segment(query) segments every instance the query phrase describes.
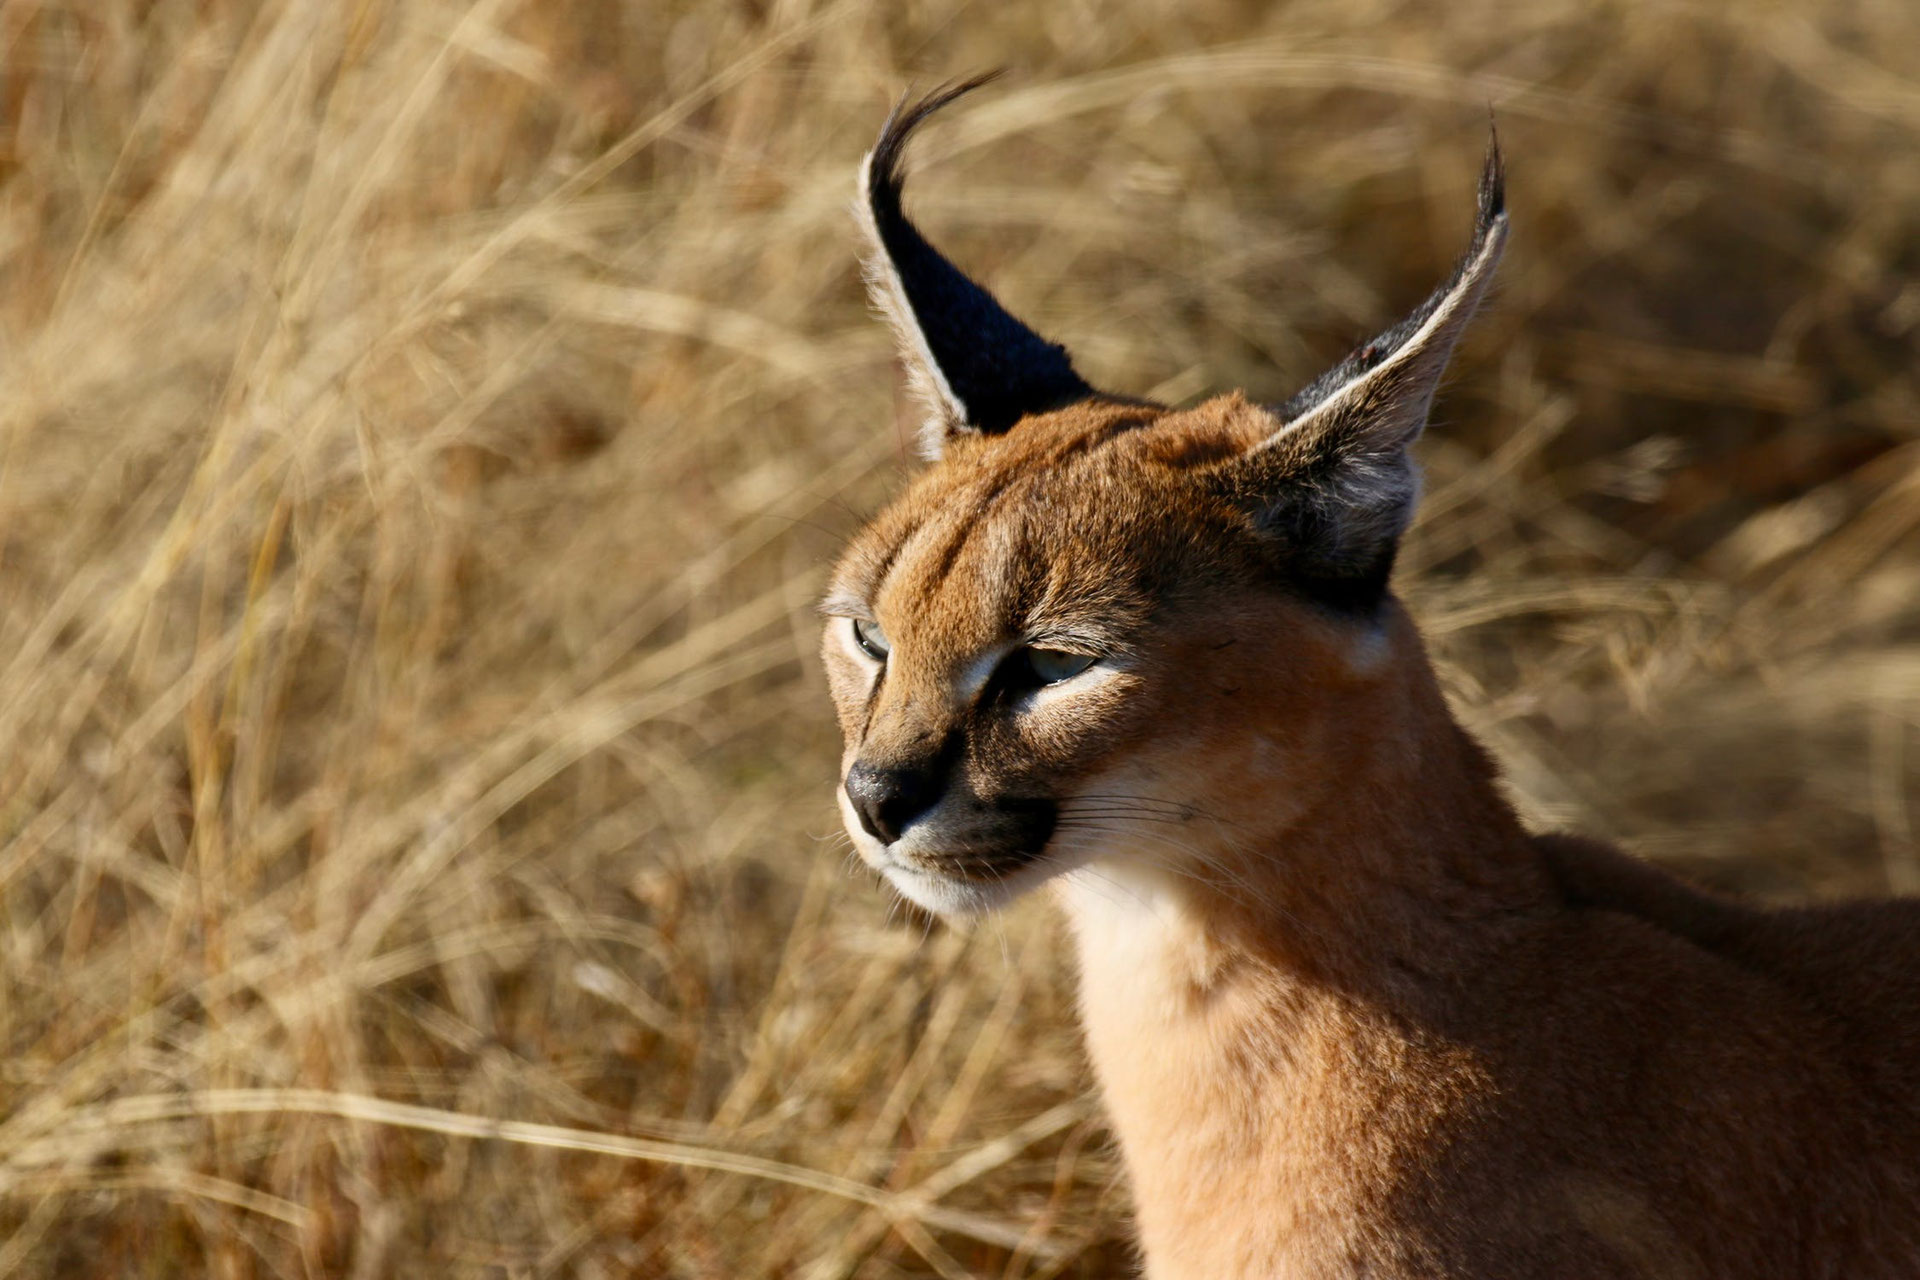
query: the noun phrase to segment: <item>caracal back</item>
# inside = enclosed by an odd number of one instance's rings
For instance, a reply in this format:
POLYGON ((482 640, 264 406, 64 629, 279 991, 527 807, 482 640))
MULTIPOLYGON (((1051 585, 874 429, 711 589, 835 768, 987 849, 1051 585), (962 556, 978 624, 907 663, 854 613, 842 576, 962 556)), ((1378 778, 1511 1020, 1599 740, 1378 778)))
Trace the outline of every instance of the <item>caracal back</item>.
POLYGON ((1525 832, 1498 789, 1495 766, 1450 716, 1412 622, 1389 588, 1395 550, 1418 497, 1412 447, 1454 346, 1490 283, 1509 230, 1499 155, 1490 150, 1469 245, 1452 277, 1405 319, 1280 406, 1228 394, 1184 410, 1104 392, 929 245, 901 210, 901 151, 914 128, 977 81, 896 110, 861 172, 868 278, 927 414, 920 442, 930 465, 852 541, 825 599, 824 660, 846 741, 839 804, 858 853, 902 895, 937 914, 977 914, 1047 883, 1074 931, 1086 1042, 1129 1172, 1149 1277, 1913 1277, 1920 1267, 1920 912, 1906 902, 1767 913, 1707 896, 1602 845, 1525 832))

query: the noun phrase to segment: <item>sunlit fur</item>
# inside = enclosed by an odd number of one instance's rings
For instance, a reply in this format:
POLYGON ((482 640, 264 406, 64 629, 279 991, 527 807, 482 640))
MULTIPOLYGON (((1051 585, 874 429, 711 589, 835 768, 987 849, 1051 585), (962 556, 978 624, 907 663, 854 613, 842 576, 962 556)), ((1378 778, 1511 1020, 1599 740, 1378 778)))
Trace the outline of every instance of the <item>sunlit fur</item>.
POLYGON ((829 587, 824 659, 852 764, 942 760, 942 798, 883 845, 841 800, 855 848, 903 894, 935 912, 972 913, 1050 881, 1077 940, 1085 1038, 1129 1169, 1148 1274, 1161 1280, 1272 1277, 1887 1277, 1920 1275, 1920 917, 1910 903, 1768 913, 1712 899, 1601 845, 1524 831, 1499 789, 1495 767, 1449 714, 1413 622, 1391 593, 1343 593, 1338 575, 1372 573, 1370 555, 1326 554, 1399 533, 1365 477, 1396 469, 1441 366, 1491 269, 1505 221, 1482 201, 1480 268, 1464 268, 1398 350, 1419 368, 1392 386, 1373 379, 1395 361, 1360 360, 1293 418, 1231 394, 1179 411, 1099 395, 1026 417, 1001 434, 954 431, 941 458, 853 540, 829 587), (1007 697, 989 673, 1019 645, 1063 638, 1103 657, 1079 678, 1007 697), (884 663, 852 644, 850 617, 877 620, 892 643, 884 663), (1037 848, 1017 816, 1043 801, 1057 817, 1037 848), (1274 520, 1295 501, 1320 504, 1313 521, 1274 520))

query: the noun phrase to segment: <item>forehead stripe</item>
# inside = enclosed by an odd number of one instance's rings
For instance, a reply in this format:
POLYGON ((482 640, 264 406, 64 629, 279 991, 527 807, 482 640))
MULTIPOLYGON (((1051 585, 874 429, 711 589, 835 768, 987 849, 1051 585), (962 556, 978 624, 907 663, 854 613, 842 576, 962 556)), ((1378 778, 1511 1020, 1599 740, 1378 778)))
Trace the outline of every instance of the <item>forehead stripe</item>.
MULTIPOLYGON (((1063 442, 1048 451, 1022 460, 1018 468, 1007 468, 991 480, 965 510, 952 516, 952 533, 934 561, 926 589, 937 589, 950 575, 976 529, 1018 489, 1029 485, 1041 475, 1056 471, 1110 445, 1138 429, 1151 424, 1162 411, 1154 406, 1142 406, 1140 412, 1103 423, 1098 428, 1063 442)), ((871 576, 873 584, 868 599, 878 601, 909 545, 922 535, 933 536, 931 527, 939 517, 938 513, 907 528, 883 555, 871 576)))
POLYGON ((1013 477, 1003 476, 996 478, 989 488, 965 511, 959 515, 954 535, 943 549, 937 563, 931 585, 936 588, 945 582, 973 533, 985 523, 992 510, 1005 496, 1013 486, 1013 477))
POLYGON ((933 515, 911 519, 885 549, 871 558, 871 567, 862 575, 864 581, 861 589, 868 604, 876 609, 908 546, 923 534, 937 517, 937 512, 933 515))
POLYGON ((909 545, 923 538, 933 538, 947 529, 951 529, 935 558, 933 576, 921 589, 936 589, 948 576, 972 533, 983 521, 994 503, 1001 498, 1012 483, 1011 478, 999 477, 977 498, 965 508, 947 516, 952 507, 944 508, 926 519, 916 523, 902 535, 885 556, 885 571, 877 575, 870 599, 877 602, 890 583, 894 571, 902 567, 903 562, 919 558, 908 554, 909 545))

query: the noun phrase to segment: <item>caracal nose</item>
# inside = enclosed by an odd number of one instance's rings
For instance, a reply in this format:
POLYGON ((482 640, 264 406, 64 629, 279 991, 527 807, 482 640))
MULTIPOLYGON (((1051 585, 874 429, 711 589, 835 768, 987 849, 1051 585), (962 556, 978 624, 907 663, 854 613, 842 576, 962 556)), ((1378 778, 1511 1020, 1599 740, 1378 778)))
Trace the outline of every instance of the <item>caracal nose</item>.
POLYGON ((931 767, 878 768, 857 761, 848 772, 845 788, 863 830, 886 845, 896 841, 905 827, 928 809, 938 800, 942 787, 936 771, 931 767))

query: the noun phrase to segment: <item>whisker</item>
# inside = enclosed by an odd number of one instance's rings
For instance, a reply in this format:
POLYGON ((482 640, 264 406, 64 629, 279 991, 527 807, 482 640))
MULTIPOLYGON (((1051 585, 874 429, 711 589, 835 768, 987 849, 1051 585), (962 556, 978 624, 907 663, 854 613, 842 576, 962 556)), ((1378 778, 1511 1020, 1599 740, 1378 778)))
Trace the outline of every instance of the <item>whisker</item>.
POLYGON ((1082 802, 1137 806, 1154 809, 1166 814, 1185 820, 1203 819, 1222 828, 1242 830, 1242 824, 1222 818, 1205 807, 1189 801, 1174 801, 1159 797, 1124 793, 1083 793, 1060 801, 1062 809, 1069 809, 1082 802))
POLYGON ((1122 808, 1070 809, 1062 808, 1059 813, 1063 818, 1074 819, 1089 817, 1115 817, 1147 822, 1154 822, 1169 826, 1182 827, 1190 824, 1190 819, 1168 815, 1158 811, 1146 810, 1134 810, 1122 808))
POLYGON ((1203 849, 1174 839, 1160 832, 1141 830, 1126 825, 1092 822, 1078 822, 1073 825, 1079 829, 1109 836, 1138 841, 1168 849, 1180 854, 1212 872, 1212 876, 1202 876, 1176 863, 1155 863, 1159 868, 1220 890, 1233 890, 1228 895, 1241 904, 1251 908, 1259 905, 1259 897, 1242 873, 1203 849))
POLYGON ((1163 800, 1153 797, 1118 794, 1087 793, 1068 797, 1061 801, 1061 805, 1071 805, 1080 802, 1129 805, 1134 807, 1155 809, 1167 813, 1185 816, 1199 816, 1202 812, 1199 807, 1191 804, 1163 800))

